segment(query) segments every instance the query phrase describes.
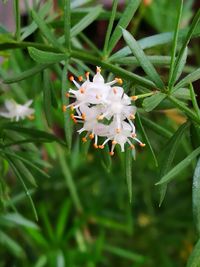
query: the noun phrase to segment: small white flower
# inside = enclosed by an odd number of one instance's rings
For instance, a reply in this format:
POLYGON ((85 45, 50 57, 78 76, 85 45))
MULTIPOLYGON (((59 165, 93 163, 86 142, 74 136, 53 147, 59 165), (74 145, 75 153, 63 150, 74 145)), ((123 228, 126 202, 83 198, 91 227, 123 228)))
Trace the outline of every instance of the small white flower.
POLYGON ((23 119, 26 117, 30 117, 33 115, 34 111, 34 109, 30 108, 31 103, 32 105, 32 100, 27 101, 24 105, 19 104, 13 100, 6 100, 5 103, 5 107, 7 110, 7 112, 0 112, 0 116, 7 118, 9 118, 12 120, 20 121, 18 120, 23 119))

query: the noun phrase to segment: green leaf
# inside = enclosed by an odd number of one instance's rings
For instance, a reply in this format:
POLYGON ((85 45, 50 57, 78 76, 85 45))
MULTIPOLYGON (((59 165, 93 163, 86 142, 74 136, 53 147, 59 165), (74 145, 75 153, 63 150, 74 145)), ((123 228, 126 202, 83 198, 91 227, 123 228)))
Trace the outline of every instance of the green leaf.
MULTIPOLYGON (((110 62, 119 63, 121 65, 126 65, 139 66, 140 64, 137 59, 136 57, 130 56, 128 57, 124 57, 116 58, 110 58, 109 60, 110 62)), ((170 64, 171 57, 167 56, 160 56, 156 55, 154 56, 147 56, 148 59, 152 64, 157 65, 161 67, 163 67, 170 64)))
POLYGON ((48 70, 44 70, 43 77, 43 97, 44 109, 45 115, 47 122, 47 123, 50 128, 52 124, 51 107, 52 106, 51 99, 51 87, 49 79, 50 81, 50 76, 48 70))
POLYGON ((60 62, 60 61, 65 60, 69 57, 68 54, 55 53, 51 52, 47 52, 37 49, 33 47, 29 47, 28 50, 29 53, 32 59, 38 63, 44 64, 48 64, 60 62))
POLYGON ((64 32, 65 42, 65 46, 69 51, 70 47, 70 35, 71 21, 71 17, 70 2, 72 1, 68 0, 65 0, 64 3, 64 32))
POLYGON ((16 74, 10 77, 6 78, 5 78, 3 82, 6 84, 8 84, 18 82, 33 76, 34 75, 40 72, 51 65, 47 64, 39 64, 37 65, 32 68, 18 74, 16 74))
MULTIPOLYGON (((159 166, 160 164, 159 180, 170 170, 172 163, 176 154, 176 152, 181 141, 181 139, 187 128, 188 128, 189 124, 187 122, 183 124, 182 124, 174 134, 168 141, 165 145, 159 156, 160 162, 159 166)), ((160 190, 161 193, 159 206, 161 206, 162 203, 164 199, 167 188, 167 184, 162 184, 160 190)))
POLYGON ((148 137, 146 133, 144 128, 140 119, 140 116, 137 112, 136 115, 136 120, 138 127, 139 130, 144 140, 144 141, 149 149, 152 155, 152 157, 154 161, 156 168, 158 165, 158 164, 156 156, 150 142, 148 137))
POLYGON ((171 60, 170 66, 169 83, 169 87, 171 84, 172 75, 174 71, 175 58, 176 54, 176 53, 178 42, 178 36, 179 30, 181 19, 182 12, 183 8, 183 0, 179 0, 180 4, 179 3, 179 8, 177 13, 178 13, 177 15, 176 24, 175 28, 173 41, 172 45, 172 49, 171 60))
MULTIPOLYGON (((71 149, 72 139, 72 122, 70 116, 70 112, 68 108, 67 110, 63 112, 64 121, 64 125, 65 135, 66 140, 69 150, 71 149)), ((62 72, 62 86, 61 90, 62 98, 62 103, 63 107, 65 107, 69 104, 69 100, 66 96, 67 88, 67 75, 68 61, 66 61, 62 72)))
POLYGON ((6 213, 5 215, 1 215, 0 218, 1 219, 5 220, 14 224, 14 225, 16 224, 27 228, 38 229, 39 229, 38 225, 31 221, 27 219, 21 215, 17 213, 6 213))
POLYGON ((149 112, 153 110, 155 108, 166 98, 166 94, 158 92, 153 95, 149 97, 145 98, 142 104, 142 105, 145 110, 145 111, 149 112))
POLYGON ((197 163, 194 174, 193 178, 192 195, 192 199, 193 213, 196 229, 199 237, 200 235, 200 204, 199 206, 200 200, 200 157, 197 162, 197 163))
POLYGON ((155 184, 157 185, 161 185, 159 184, 167 183, 172 180, 182 171, 191 164, 191 163, 200 153, 200 147, 199 147, 196 149, 188 156, 182 161, 178 164, 165 175, 164 175, 158 183, 155 184))
POLYGON ((122 35, 121 28, 119 27, 126 28, 133 17, 135 13, 138 8, 141 1, 142 0, 130 0, 119 21, 110 39, 108 47, 108 53, 109 55, 121 37, 122 35))
POLYGON ((95 21, 100 14, 102 10, 102 7, 98 5, 98 6, 95 7, 82 19, 74 26, 72 27, 70 33, 71 31, 71 38, 74 37, 81 32, 86 28, 94 21, 95 21))
POLYGON ((18 258, 23 258, 25 256, 25 252, 24 252, 22 247, 15 241, 10 237, 2 231, 0 229, 0 242, 3 246, 4 247, 5 247, 13 254, 18 258))
POLYGON ((67 223, 67 222, 69 218, 69 214, 71 206, 71 202, 69 201, 65 202, 64 202, 60 210, 59 216, 57 221, 56 228, 56 235, 58 240, 62 240, 67 223))
POLYGON ((194 82, 195 81, 200 79, 200 68, 197 69, 193 72, 189 74, 185 77, 177 84, 175 86, 172 91, 173 92, 184 86, 194 82))
POLYGON ((32 16, 34 20, 38 26, 42 33, 46 38, 53 46, 58 48, 62 50, 62 46, 61 45, 57 40, 57 39, 54 35, 50 30, 42 18, 33 10, 32 11, 32 16))
POLYGON ((106 33, 106 35, 104 45, 103 51, 104 57, 107 53, 108 47, 108 45, 110 38, 114 22, 117 9, 118 1, 119 0, 113 0, 112 3, 112 10, 108 26, 106 33))
POLYGON ((145 72, 149 77, 156 85, 159 88, 163 88, 164 86, 164 85, 160 77, 152 64, 148 59, 144 52, 138 43, 131 34, 127 31, 123 29, 122 30, 124 39, 134 55, 137 59, 141 66, 145 72))
POLYGON ((197 116, 198 116, 199 120, 200 118, 200 110, 197 100, 193 87, 191 83, 190 83, 189 87, 190 91, 190 94, 193 106, 197 116))
POLYGON ((188 52, 188 48, 186 47, 182 56, 177 66, 176 74, 175 77, 175 81, 177 81, 181 75, 184 69, 186 63, 188 52))
POLYGON ((188 260, 187 265, 186 267, 200 267, 200 239, 199 239, 194 248, 188 260))
POLYGON ((200 9, 199 9, 195 16, 196 17, 194 17, 188 32, 186 37, 181 48, 180 52, 179 52, 175 62, 174 65, 173 73, 170 82, 170 87, 172 87, 174 85, 176 77, 177 77, 177 73, 179 66, 179 64, 182 58, 186 48, 191 38, 196 26, 198 23, 200 19, 200 9))
POLYGON ((132 201, 132 163, 133 159, 132 157, 132 153, 131 149, 126 148, 125 153, 125 172, 126 180, 128 188, 128 192, 130 204, 132 201))
POLYGON ((151 119, 150 119, 147 117, 145 117, 141 116, 142 123, 150 129, 159 135, 164 137, 166 138, 170 138, 172 135, 172 133, 168 130, 161 126, 157 123, 156 123, 151 119))

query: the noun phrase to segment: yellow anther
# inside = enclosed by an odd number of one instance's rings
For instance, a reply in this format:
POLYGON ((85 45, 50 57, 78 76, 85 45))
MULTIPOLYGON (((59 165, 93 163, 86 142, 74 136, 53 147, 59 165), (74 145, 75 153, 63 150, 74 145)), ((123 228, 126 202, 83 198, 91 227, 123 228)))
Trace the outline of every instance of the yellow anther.
POLYGON ((68 99, 70 96, 70 95, 67 91, 67 93, 65 93, 65 95, 68 99))
POLYGON ((79 76, 78 79, 80 82, 84 79, 83 78, 82 76, 79 76))
POLYGON ((117 82, 118 83, 121 85, 123 84, 123 80, 120 78, 115 78, 115 79, 117 82))
POLYGON ((33 115, 29 115, 28 118, 30 120, 34 120, 35 118, 36 117, 32 114, 33 115))
POLYGON ((70 106, 71 111, 75 110, 74 109, 74 106, 72 106, 74 105, 70 106))
POLYGON ((145 147, 147 145, 143 143, 140 143, 141 148, 142 147, 145 147))
POLYGON ((117 143, 114 139, 112 142, 113 145, 117 144, 117 143))
POLYGON ((132 134, 132 136, 134 139, 137 135, 136 134, 132 134))
POLYGON ((101 149, 104 149, 104 145, 99 145, 100 150, 101 149))
POLYGON ((91 133, 89 136, 90 139, 93 139, 94 138, 94 134, 91 133))
POLYGON ((135 118, 134 114, 132 114, 128 117, 132 120, 136 119, 135 118))
POLYGON ((109 153, 112 157, 114 154, 114 152, 109 152, 109 153))
POLYGON ((95 149, 98 149, 98 145, 94 143, 93 145, 95 149))
POLYGON ((97 94, 96 97, 96 99, 100 99, 100 95, 97 94))
POLYGON ((103 115, 99 115, 97 118, 97 120, 103 120, 104 118, 104 116, 103 115))
POLYGON ((67 106, 65 105, 62 106, 62 110, 64 113, 67 109, 67 106))
POLYGON ((83 112, 81 116, 84 121, 86 118, 86 114, 84 113, 83 112))
POLYGON ((116 130, 116 133, 120 133, 121 131, 120 127, 119 129, 118 127, 116 130))
POLYGON ((96 72, 100 72, 99 73, 101 72, 101 68, 97 66, 96 68, 96 72))
POLYGON ((87 138, 85 137, 83 137, 82 140, 83 143, 87 142, 87 138))
POLYGON ((132 101, 136 101, 138 98, 138 96, 132 96, 130 97, 132 101))
POLYGON ((74 76, 70 76, 69 79, 71 81, 75 80, 74 79, 74 76))

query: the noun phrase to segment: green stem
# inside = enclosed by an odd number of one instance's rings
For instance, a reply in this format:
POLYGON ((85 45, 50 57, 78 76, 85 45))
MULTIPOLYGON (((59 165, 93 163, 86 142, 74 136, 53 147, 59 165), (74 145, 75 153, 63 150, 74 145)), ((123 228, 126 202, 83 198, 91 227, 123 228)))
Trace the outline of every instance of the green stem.
POLYGON ((21 22, 20 11, 19 0, 15 0, 14 2, 15 18, 16 26, 16 30, 15 35, 18 42, 20 39, 20 28, 21 22))
POLYGON ((70 2, 69 0, 65 0, 64 3, 64 31, 65 41, 65 45, 68 50, 70 49, 70 35, 71 21, 70 6, 70 2))
POLYGON ((66 155, 58 145, 57 148, 58 157, 63 174, 66 181, 66 183, 69 189, 72 199, 72 200, 77 211, 77 212, 81 213, 83 210, 80 199, 79 198, 73 178, 68 165, 67 164, 66 159, 66 155))
POLYGON ((197 101, 196 96, 192 85, 191 82, 189 86, 190 90, 190 94, 193 106, 197 116, 198 116, 199 120, 200 118, 200 111, 197 101))

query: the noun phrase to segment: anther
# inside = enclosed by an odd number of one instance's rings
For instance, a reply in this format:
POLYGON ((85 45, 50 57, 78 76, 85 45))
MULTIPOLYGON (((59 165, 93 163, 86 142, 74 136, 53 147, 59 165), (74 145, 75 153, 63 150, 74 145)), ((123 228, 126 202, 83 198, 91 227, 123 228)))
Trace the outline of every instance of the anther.
POLYGON ((143 143, 140 143, 141 148, 142 147, 145 147, 147 145, 143 143))
POLYGON ((132 145, 130 145, 130 149, 135 149, 135 147, 132 143, 132 145))
POLYGON ((74 79, 74 76, 70 76, 69 79, 71 81, 75 80, 74 79))
POLYGON ((104 116, 103 115, 99 115, 97 118, 97 120, 103 120, 104 118, 104 116))
POLYGON ((113 145, 117 144, 117 143, 114 139, 112 142, 113 145))
POLYGON ((118 127, 116 130, 116 133, 120 133, 121 131, 120 127, 119 129, 118 127))
POLYGON ((89 137, 91 140, 94 139, 94 134, 91 133, 89 136, 89 137))
POLYGON ((72 106, 74 105, 70 106, 71 111, 75 110, 74 109, 74 106, 72 106))
POLYGON ((116 82, 120 84, 120 85, 124 83, 123 82, 121 78, 115 78, 116 82))
POLYGON ((84 79, 83 78, 82 76, 79 76, 78 79, 80 82, 84 79))
POLYGON ((93 145, 95 149, 98 149, 98 145, 94 143, 93 145))
POLYGON ((130 97, 132 101, 136 101, 138 98, 138 96, 132 96, 130 97))
POLYGON ((97 94, 96 97, 96 99, 100 99, 100 95, 97 94))
POLYGON ((136 134, 132 134, 132 136, 134 139, 137 135, 136 134))
POLYGON ((110 156, 113 156, 114 154, 114 152, 109 152, 110 156))
POLYGON ((67 109, 67 106, 65 105, 62 106, 62 110, 64 113, 67 109))
POLYGON ((67 93, 65 93, 65 95, 68 99, 70 96, 70 95, 67 91, 67 93))
POLYGON ((87 142, 87 138, 85 137, 83 137, 82 140, 83 143, 87 142))
POLYGON ((32 114, 33 115, 29 115, 28 118, 30 120, 34 120, 35 118, 36 117, 32 114))
POLYGON ((101 149, 104 149, 104 145, 99 145, 100 150, 101 149))
POLYGON ((83 112, 81 116, 84 121, 86 118, 86 114, 84 113, 83 112))
POLYGON ((134 114, 130 114, 129 118, 132 120, 136 119, 135 118, 134 114))
POLYGON ((99 72, 100 73, 101 72, 101 68, 97 66, 96 69, 97 74, 99 72))

